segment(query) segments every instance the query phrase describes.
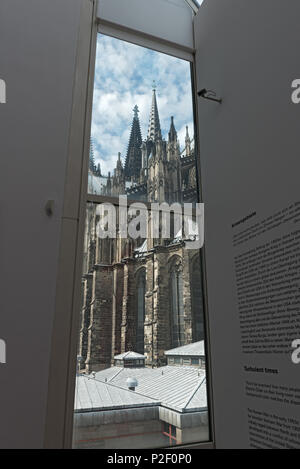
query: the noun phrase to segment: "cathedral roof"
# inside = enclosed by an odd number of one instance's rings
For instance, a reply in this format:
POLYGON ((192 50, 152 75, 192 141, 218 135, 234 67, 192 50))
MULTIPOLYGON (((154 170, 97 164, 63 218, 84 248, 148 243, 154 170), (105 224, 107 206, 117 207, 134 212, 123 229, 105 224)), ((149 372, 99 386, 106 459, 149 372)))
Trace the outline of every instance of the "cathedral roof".
POLYGON ((148 252, 148 239, 146 238, 142 244, 142 245, 135 249, 136 256, 137 255, 139 255, 144 254, 148 252))
POLYGON ((107 178, 102 176, 98 176, 94 174, 91 170, 89 170, 88 177, 88 192, 89 194, 102 195, 107 183, 107 178))

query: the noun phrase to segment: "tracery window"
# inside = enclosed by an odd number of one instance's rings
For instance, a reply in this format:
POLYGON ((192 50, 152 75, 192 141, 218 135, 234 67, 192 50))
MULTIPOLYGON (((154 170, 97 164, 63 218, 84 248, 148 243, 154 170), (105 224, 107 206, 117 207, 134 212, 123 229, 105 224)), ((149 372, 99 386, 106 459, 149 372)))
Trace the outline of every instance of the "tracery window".
POLYGON ((145 310, 145 303, 146 281, 146 273, 144 268, 141 268, 137 275, 137 314, 136 337, 136 352, 139 353, 144 354, 144 332, 145 310))
POLYGON ((176 258, 171 264, 170 275, 171 297, 171 335, 172 347, 176 347, 184 344, 184 315, 183 292, 183 279, 182 264, 180 259, 176 258))
POLYGON ((199 254, 196 254, 192 260, 190 269, 191 275, 191 298, 193 321, 193 341, 199 341, 204 339, 204 328, 203 305, 203 300, 202 281, 201 268, 200 263, 199 254))

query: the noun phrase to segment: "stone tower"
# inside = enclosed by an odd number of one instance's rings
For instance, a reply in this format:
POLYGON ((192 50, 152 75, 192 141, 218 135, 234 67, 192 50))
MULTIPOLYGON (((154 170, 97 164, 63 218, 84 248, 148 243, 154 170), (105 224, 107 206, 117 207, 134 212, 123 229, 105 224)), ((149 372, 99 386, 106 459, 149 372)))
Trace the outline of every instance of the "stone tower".
POLYGON ((181 202, 181 188, 180 165, 180 149, 173 117, 171 119, 168 143, 162 137, 156 94, 156 89, 153 87, 152 101, 147 138, 142 146, 142 170, 141 177, 145 179, 147 183, 147 197, 149 202, 156 202, 161 203, 166 202, 170 203, 177 202, 181 202))
MULTIPOLYGON (((88 208, 85 243, 85 259, 83 281, 83 300, 81 322, 79 355, 83 357, 82 369, 89 372, 109 367, 112 363, 115 355, 133 350, 146 356, 146 366, 159 366, 165 363, 164 351, 168 349, 203 339, 203 315, 201 274, 198 251, 185 249, 185 239, 178 233, 171 233, 170 239, 154 238, 149 233, 147 239, 120 238, 118 231, 115 239, 98 239, 96 226, 99 220, 95 205, 88 208)), ((182 155, 173 115, 171 119, 167 140, 163 139, 159 115, 156 91, 154 86, 152 93, 152 100, 147 137, 142 141, 137 105, 135 106, 127 153, 124 166, 119 152, 114 173, 105 178, 99 170, 99 179, 105 179, 106 183, 102 195, 112 196, 126 195, 137 200, 169 204, 196 201, 197 194, 194 182, 195 168, 195 157, 188 131, 185 138, 186 156, 182 155)), ((96 171, 94 157, 92 161, 93 175, 96 171)))
POLYGON ((127 180, 131 180, 133 178, 135 181, 139 178, 142 165, 142 152, 141 154, 142 138, 138 114, 139 110, 137 105, 133 108, 134 115, 131 130, 127 153, 125 163, 125 168, 124 173, 127 180))

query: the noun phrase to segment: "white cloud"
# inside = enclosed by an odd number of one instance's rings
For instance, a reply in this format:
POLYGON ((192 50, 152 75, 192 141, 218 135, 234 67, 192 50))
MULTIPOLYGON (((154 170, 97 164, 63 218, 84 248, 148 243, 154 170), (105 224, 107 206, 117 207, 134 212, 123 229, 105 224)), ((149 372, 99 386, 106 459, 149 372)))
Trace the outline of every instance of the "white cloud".
POLYGON ((100 162, 103 174, 114 169, 119 151, 125 159, 133 115, 133 107, 137 104, 140 111, 139 115, 143 139, 147 137, 148 123, 152 97, 152 83, 155 78, 157 85, 157 98, 163 136, 166 138, 170 125, 170 117, 174 116, 175 123, 182 146, 184 147, 185 131, 185 126, 189 125, 191 138, 193 135, 193 117, 190 72, 190 66, 188 62, 106 36, 99 35, 97 49, 92 124, 92 135, 94 146, 96 163, 100 162))

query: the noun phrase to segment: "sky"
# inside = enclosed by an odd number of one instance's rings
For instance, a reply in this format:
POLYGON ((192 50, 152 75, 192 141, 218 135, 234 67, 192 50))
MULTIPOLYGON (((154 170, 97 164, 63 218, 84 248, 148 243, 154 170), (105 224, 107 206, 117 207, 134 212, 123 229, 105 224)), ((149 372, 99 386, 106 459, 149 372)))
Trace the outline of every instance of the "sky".
POLYGON ((184 148, 186 125, 189 126, 190 137, 193 138, 193 115, 190 66, 189 62, 147 49, 110 37, 98 33, 91 134, 94 148, 95 163, 100 163, 102 174, 106 175, 115 168, 118 154, 121 151, 122 162, 125 160, 133 116, 133 108, 137 104, 140 111, 139 116, 143 141, 147 136, 148 127, 152 98, 153 81, 155 80, 159 114, 163 138, 167 139, 171 118, 173 116, 181 147, 184 148))

